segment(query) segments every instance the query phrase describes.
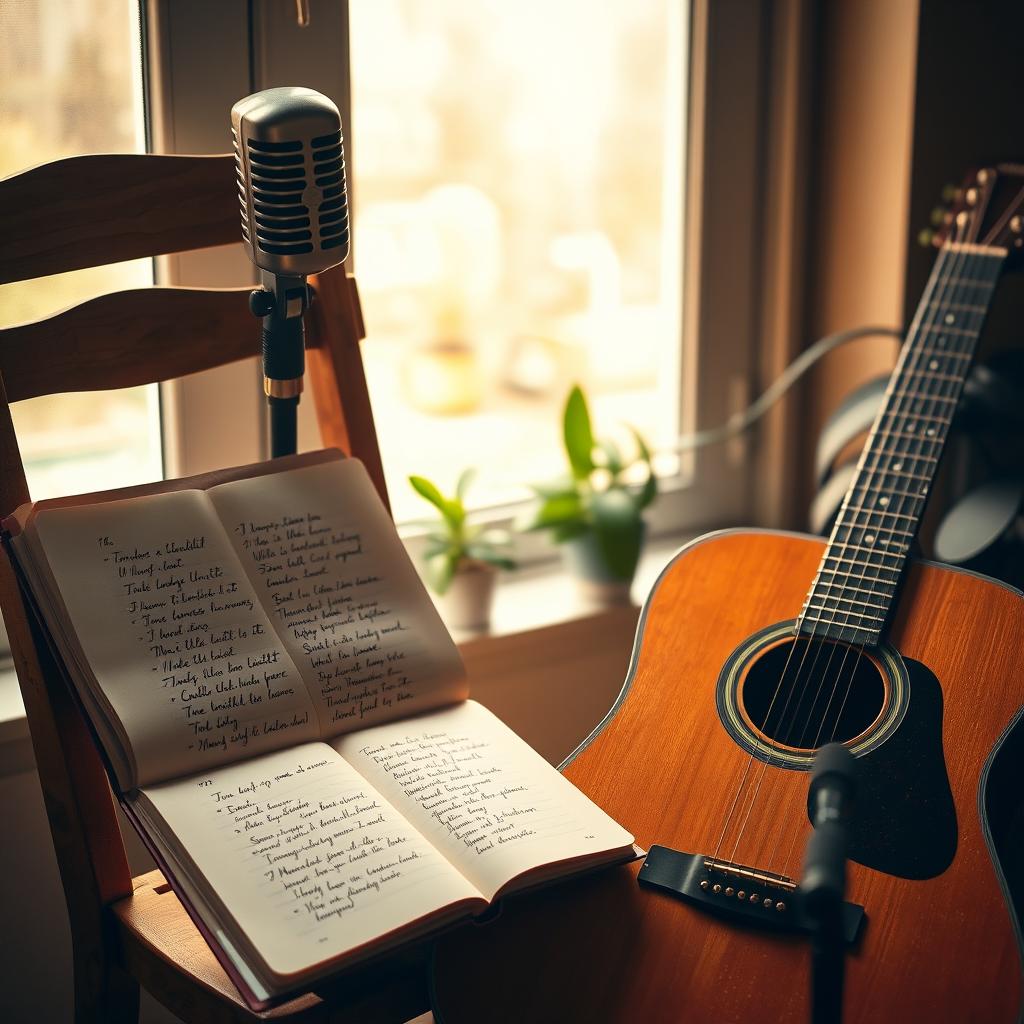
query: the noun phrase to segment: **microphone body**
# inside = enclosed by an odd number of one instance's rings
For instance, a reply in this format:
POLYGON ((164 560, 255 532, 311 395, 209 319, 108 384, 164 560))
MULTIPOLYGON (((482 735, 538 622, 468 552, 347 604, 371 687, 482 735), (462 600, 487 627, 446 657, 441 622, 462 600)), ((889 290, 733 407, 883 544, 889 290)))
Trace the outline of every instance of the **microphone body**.
POLYGON ((296 445, 295 411, 303 388, 304 362, 303 314, 312 299, 306 280, 308 274, 323 272, 345 261, 350 250, 350 228, 341 120, 336 104, 318 92, 300 86, 264 90, 241 99, 233 106, 231 116, 243 241, 247 254, 260 271, 261 287, 250 296, 250 309, 262 319, 264 388, 271 411, 271 456, 294 453, 296 445))

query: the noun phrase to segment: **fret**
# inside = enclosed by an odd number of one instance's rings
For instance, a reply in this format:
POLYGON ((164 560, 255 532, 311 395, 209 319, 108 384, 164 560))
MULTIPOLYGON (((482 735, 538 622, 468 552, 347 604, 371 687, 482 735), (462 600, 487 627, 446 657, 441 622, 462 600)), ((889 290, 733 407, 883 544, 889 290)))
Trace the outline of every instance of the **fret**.
MULTIPOLYGON (((876 474, 882 476, 893 476, 908 479, 913 479, 923 481, 930 483, 933 479, 933 474, 920 474, 909 472, 894 468, 882 469, 877 463, 875 467, 868 468, 869 474, 876 474)), ((906 458, 903 456, 897 456, 897 458, 906 458)), ((860 484, 856 484, 852 486, 860 486, 860 484)))
POLYGON ((980 333, 978 329, 962 328, 950 323, 944 322, 942 324, 934 323, 925 327, 923 333, 932 332, 939 334, 954 334, 965 337, 977 338, 980 333))
MULTIPOLYGON (((881 530, 883 527, 865 522, 846 522, 838 524, 840 529, 876 529, 881 530)), ((900 535, 900 537, 912 537, 916 534, 916 530, 897 529, 893 526, 889 526, 884 529, 890 536, 896 534, 900 535)))
MULTIPOLYGON (((904 416, 910 417, 925 422, 937 423, 943 426, 949 426, 952 419, 948 416, 934 416, 918 413, 909 413, 893 410, 883 412, 880 416, 879 423, 883 419, 887 417, 895 419, 904 416)), ((914 395, 913 397, 926 397, 914 395)))
POLYGON ((876 515, 886 515, 899 518, 916 519, 916 515, 891 511, 887 508, 877 509, 873 509, 860 505, 845 505, 840 510, 840 515, 846 511, 853 511, 859 514, 876 515))
POLYGON ((988 307, 971 304, 959 303, 950 303, 939 301, 934 301, 925 304, 925 308, 933 308, 938 309, 942 308, 966 310, 983 314, 987 314, 988 307))
POLYGON ((956 276, 951 276, 946 279, 946 284, 966 283, 971 286, 980 287, 993 288, 995 282, 991 280, 956 276))
MULTIPOLYGON (((834 614, 841 614, 847 616, 854 616, 858 619, 863 621, 865 620, 880 623, 884 623, 886 617, 844 609, 829 608, 808 603, 805 607, 806 610, 811 611, 824 612, 834 614)), ((842 623, 836 623, 839 625, 849 625, 849 618, 842 623)))
MULTIPOLYGON (((809 601, 813 595, 817 595, 827 601, 830 600, 840 601, 886 611, 888 606, 884 604, 846 597, 840 594, 824 593, 819 593, 815 587, 812 587, 811 593, 807 596, 809 601)), ((845 589, 853 589, 858 592, 868 593, 874 596, 879 596, 873 590, 863 591, 862 588, 843 588, 845 589)))
MULTIPOLYGON (((919 434, 909 429, 904 431, 888 430, 879 432, 879 436, 888 439, 908 440, 918 442, 924 444, 936 444, 941 445, 943 440, 936 437, 919 434)), ((904 415, 916 415, 908 413, 904 415)))
POLYGON ((924 347, 918 348, 916 354, 949 358, 955 358, 968 361, 974 359, 974 352, 962 353, 948 349, 937 349, 924 347))
POLYGON ((951 404, 955 406, 959 403, 959 397, 952 397, 920 393, 905 392, 901 394, 894 394, 894 397, 909 398, 912 400, 919 398, 923 401, 932 402, 941 402, 945 404, 951 404))
POLYGON ((884 496, 895 496, 919 499, 924 497, 926 493, 920 492, 913 492, 898 490, 885 486, 877 481, 867 481, 864 485, 856 484, 851 487, 851 493, 856 490, 862 488, 866 491, 871 491, 884 490, 884 496))
MULTIPOLYGON (((882 551, 875 547, 867 547, 846 542, 840 542, 839 546, 844 550, 853 550, 871 553, 879 555, 883 557, 895 557, 901 561, 909 550, 908 544, 902 552, 894 552, 882 551)), ((823 557, 842 557, 825 553, 827 554, 823 557)), ((881 541, 888 546, 890 542, 886 541, 881 541)))
POLYGON ((843 640, 853 644, 867 646, 875 644, 879 638, 880 628, 864 626, 853 623, 842 623, 826 622, 819 617, 813 616, 802 616, 797 624, 798 631, 814 636, 824 636, 836 640, 843 640), (810 629, 806 627, 805 623, 811 623, 810 629))
MULTIPOLYGON (((834 582, 837 577, 843 577, 849 580, 858 580, 862 582, 878 583, 887 586, 896 586, 899 581, 899 569, 878 566, 855 559, 841 559, 836 556, 825 555, 825 560, 832 559, 839 561, 847 561, 854 565, 861 565, 874 570, 892 574, 895 578, 887 578, 877 575, 871 575, 864 572, 859 573, 837 567, 823 566, 818 572, 831 574, 834 582)), ((848 586, 852 589, 859 589, 849 584, 844 584, 844 588, 848 586)))

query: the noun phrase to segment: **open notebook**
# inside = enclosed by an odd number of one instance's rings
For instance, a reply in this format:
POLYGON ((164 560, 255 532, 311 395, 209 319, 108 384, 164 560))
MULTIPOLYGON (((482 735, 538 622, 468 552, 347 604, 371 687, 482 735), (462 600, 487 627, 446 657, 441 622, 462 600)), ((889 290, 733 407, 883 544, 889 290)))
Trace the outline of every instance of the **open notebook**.
POLYGON ((462 662, 361 463, 334 452, 321 452, 199 478, 26 506, 3 522, 19 571, 106 757, 123 804, 247 1001, 255 1008, 340 968, 476 913, 503 894, 632 855, 632 838, 487 710, 471 700, 462 662))

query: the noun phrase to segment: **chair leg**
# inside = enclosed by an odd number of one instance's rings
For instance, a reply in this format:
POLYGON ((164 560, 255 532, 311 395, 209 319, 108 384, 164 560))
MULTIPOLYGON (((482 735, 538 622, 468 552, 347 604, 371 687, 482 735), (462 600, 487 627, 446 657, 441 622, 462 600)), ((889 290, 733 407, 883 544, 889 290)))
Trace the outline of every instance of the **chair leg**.
POLYGON ((96 964, 76 960, 74 986, 74 1024, 138 1024, 140 999, 138 982, 118 967, 108 963, 105 978, 97 978, 96 964))

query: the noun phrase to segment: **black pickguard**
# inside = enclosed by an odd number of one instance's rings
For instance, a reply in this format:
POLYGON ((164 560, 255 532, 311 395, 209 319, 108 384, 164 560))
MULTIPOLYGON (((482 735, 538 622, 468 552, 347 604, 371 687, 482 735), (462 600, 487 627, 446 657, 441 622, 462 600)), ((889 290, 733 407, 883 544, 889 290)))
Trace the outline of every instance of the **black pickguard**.
POLYGON ((930 669, 913 659, 903 658, 909 677, 910 700, 906 712, 895 734, 877 748, 858 757, 860 771, 857 800, 849 830, 849 857, 857 863, 895 876, 917 880, 935 877, 950 867, 957 849, 957 819, 947 774, 942 743, 943 698, 940 683, 930 669))

